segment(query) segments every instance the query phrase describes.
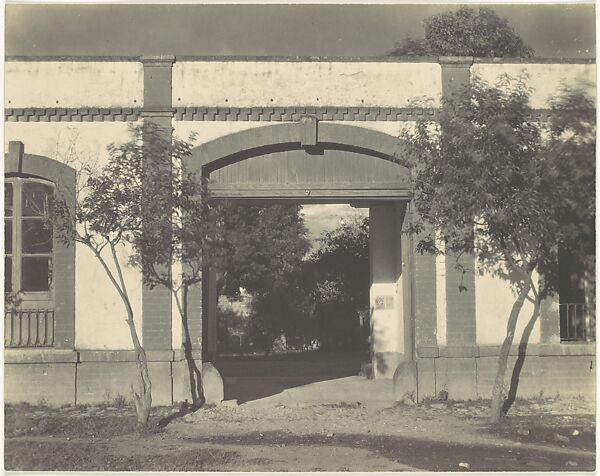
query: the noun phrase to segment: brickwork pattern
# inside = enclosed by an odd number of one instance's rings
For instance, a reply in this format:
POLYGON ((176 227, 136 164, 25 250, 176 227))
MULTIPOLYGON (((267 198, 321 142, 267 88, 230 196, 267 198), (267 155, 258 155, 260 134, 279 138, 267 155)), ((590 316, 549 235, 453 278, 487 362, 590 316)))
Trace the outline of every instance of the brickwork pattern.
POLYGON ((82 107, 80 108, 7 108, 4 113, 6 122, 93 122, 116 121, 135 121, 139 119, 140 115, 140 108, 130 108, 118 107, 104 108, 82 107))
POLYGON ((437 346, 437 337, 436 333, 437 325, 436 279, 436 260, 435 255, 414 253, 414 305, 416 341, 417 346, 437 346))
POLYGON ((144 286, 142 293, 142 309, 143 314, 142 329, 142 338, 143 344, 146 350, 160 350, 171 349, 171 314, 172 310, 171 303, 171 292, 164 287, 158 286, 153 289, 144 286))
MULTIPOLYGON (((426 117, 434 120, 439 112, 434 108, 401 108, 330 106, 308 107, 291 106, 273 107, 227 107, 187 106, 174 108, 172 112, 176 121, 263 121, 267 122, 290 121, 298 121, 304 115, 314 115, 318 120, 329 121, 413 121, 426 117)), ((128 122, 140 120, 144 108, 119 107, 103 108, 81 107, 79 108, 6 108, 4 113, 5 121, 10 122, 128 122)), ((554 115, 547 109, 533 109, 529 115, 531 122, 549 122, 554 115)))
POLYGON ((207 314, 203 311, 205 307, 203 299, 204 295, 202 290, 204 281, 191 287, 188 292, 188 326, 193 350, 200 350, 202 345, 203 316, 207 314))
POLYGON ((447 322, 446 337, 448 346, 465 346, 476 345, 476 311, 475 288, 475 258, 471 255, 461 257, 460 264, 466 269, 462 270, 456 268, 456 259, 448 254, 446 261, 446 296, 447 322))
MULTIPOLYGON (((162 286, 157 286, 152 289, 144 286, 142 293, 142 312, 143 316, 142 325, 143 344, 147 350, 160 350, 172 348, 172 295, 170 290, 162 286)), ((169 108, 171 104, 171 73, 174 56, 141 58, 144 65, 144 104, 159 108, 169 108)), ((154 114, 150 111, 144 117, 146 121, 151 122, 164 129, 169 137, 172 133, 172 118, 160 111, 154 114)), ((170 172, 170 164, 166 168, 166 172, 170 172)))

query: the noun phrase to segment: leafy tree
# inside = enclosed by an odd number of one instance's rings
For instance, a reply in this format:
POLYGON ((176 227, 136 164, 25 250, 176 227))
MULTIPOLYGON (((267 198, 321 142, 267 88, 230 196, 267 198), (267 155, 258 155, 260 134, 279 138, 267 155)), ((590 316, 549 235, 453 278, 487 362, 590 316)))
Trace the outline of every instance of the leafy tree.
POLYGON ((146 352, 142 346, 134 321, 134 312, 122 271, 123 266, 118 256, 118 249, 130 247, 134 233, 141 227, 141 218, 142 198, 140 193, 141 161, 122 161, 120 155, 115 148, 111 146, 108 163, 100 170, 85 166, 79 167, 77 171, 77 184, 75 192, 75 209, 69 207, 66 197, 74 191, 68 190, 57 190, 48 219, 59 239, 68 245, 83 244, 90 250, 102 266, 123 304, 136 358, 137 378, 137 389, 132 383, 131 388, 139 425, 147 425, 152 402, 152 384, 149 376, 146 352))
POLYGON ((224 277, 221 286, 221 293, 231 297, 237 297, 241 286, 251 294, 264 293, 281 283, 289 273, 299 268, 303 258, 310 248, 300 206, 283 204, 265 206, 246 204, 239 204, 233 201, 226 201, 218 205, 218 211, 223 223, 223 242, 226 258, 223 264, 224 277))
POLYGON ((397 43, 395 47, 388 55, 393 56, 411 56, 415 55, 428 56, 444 55, 449 56, 504 57, 532 57, 534 52, 510 26, 505 18, 500 17, 490 8, 482 7, 476 10, 467 6, 463 6, 457 10, 434 15, 424 20, 425 32, 425 37, 421 39, 416 39, 408 37, 401 43, 397 43))
POLYGON ((272 351, 277 337, 284 336, 287 349, 306 349, 314 338, 314 322, 311 318, 311 304, 309 300, 309 295, 303 287, 300 279, 301 273, 287 275, 286 279, 267 291, 254 296, 251 308, 251 319, 249 323, 249 335, 254 345, 268 353, 272 351))
MULTIPOLYGON (((342 347, 356 349, 366 342, 366 337, 360 328, 359 313, 369 307, 369 224, 368 217, 356 219, 343 223, 334 230, 324 233, 319 240, 319 246, 310 256, 303 270, 306 279, 312 283, 311 298, 314 303, 314 318, 318 328, 316 332, 323 348, 342 347), (344 336, 346 341, 340 337, 344 336)), ((363 329, 368 329, 367 324, 363 322, 363 329)))
POLYGON ((132 230, 130 237, 134 252, 130 256, 130 262, 142 270, 145 284, 151 287, 164 286, 171 292, 182 322, 184 355, 187 363, 192 403, 191 410, 199 408, 204 402, 202 374, 195 361, 189 327, 188 314, 190 289, 201 284, 204 270, 208 267, 221 265, 223 260, 223 224, 217 208, 209 202, 205 179, 187 171, 185 165, 193 147, 193 136, 188 140, 173 138, 163 129, 150 122, 134 129, 130 141, 112 149, 119 163, 135 164, 135 170, 131 171, 131 177, 141 188, 136 190, 142 197, 143 205, 136 210, 139 217, 136 221, 137 227, 132 230))
POLYGON ((102 265, 123 302, 135 351, 138 371, 138 390, 132 389, 139 423, 147 424, 152 399, 146 354, 141 344, 134 323, 133 311, 122 273, 117 251, 119 247, 126 247, 130 264, 141 269, 145 286, 164 286, 171 291, 181 317, 184 333, 183 345, 189 372, 191 396, 194 410, 204 402, 201 374, 194 361, 187 317, 189 289, 201 281, 203 268, 219 260, 220 254, 219 230, 221 225, 217 215, 206 199, 206 188, 203 180, 186 172, 182 164, 191 152, 192 142, 171 138, 167 131, 150 122, 131 128, 131 138, 122 145, 110 145, 108 163, 99 171, 83 168, 81 172, 83 186, 79 187, 76 211, 69 210, 65 200, 56 200, 53 205, 52 222, 60 237, 67 243, 78 242, 88 246, 102 265), (105 249, 111 252, 108 256, 102 253, 105 249), (209 255, 214 261, 206 260, 209 255))
MULTIPOLYGON (((529 95, 525 77, 515 78, 504 76, 498 83, 491 85, 475 77, 470 85, 443 103, 437 123, 418 121, 414 130, 402 133, 407 147, 402 157, 414 170, 414 200, 419 216, 413 230, 419 237, 417 249, 422 252, 443 253, 436 238, 445 243, 445 253, 456 258, 458 267, 466 271, 461 255, 474 254, 482 269, 508 280, 512 284, 516 297, 507 321, 505 338, 501 348, 492 396, 490 421, 497 422, 505 409, 505 376, 509 351, 514 339, 516 325, 525 300, 534 303, 534 310, 526 329, 529 333, 539 314, 541 299, 557 290, 556 270, 559 246, 578 243, 592 235, 594 216, 595 121, 593 112, 584 111, 594 104, 581 89, 568 91, 564 88, 551 103, 556 112, 561 111, 547 130, 530 120, 529 95), (539 283, 535 278, 536 271, 542 277, 539 283)), ((575 247, 570 250, 580 254, 583 262, 592 248, 575 247)))

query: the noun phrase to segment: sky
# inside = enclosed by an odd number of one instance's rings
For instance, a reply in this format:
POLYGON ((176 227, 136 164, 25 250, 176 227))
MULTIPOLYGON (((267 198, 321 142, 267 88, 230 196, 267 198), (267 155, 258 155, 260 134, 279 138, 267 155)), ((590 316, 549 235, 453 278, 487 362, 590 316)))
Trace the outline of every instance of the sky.
MULTIPOLYGON (((458 5, 438 4, 356 4, 250 5, 180 4, 176 5, 144 4, 66 4, 44 5, 10 4, 6 6, 5 49, 8 56, 67 56, 71 55, 130 56, 165 54, 200 56, 383 56, 400 40, 407 36, 419 37, 423 35, 422 20, 433 14, 455 9, 458 5)), ((565 57, 574 58, 595 57, 595 13, 593 4, 572 4, 486 4, 508 20, 521 37, 535 49, 537 56, 550 58, 565 57)))

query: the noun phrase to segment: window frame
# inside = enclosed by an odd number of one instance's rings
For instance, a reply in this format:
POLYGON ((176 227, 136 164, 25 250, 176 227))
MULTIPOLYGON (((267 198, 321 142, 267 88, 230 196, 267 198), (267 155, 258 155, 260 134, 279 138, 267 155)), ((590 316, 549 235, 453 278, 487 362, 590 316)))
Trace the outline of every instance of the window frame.
POLYGON ((12 260, 12 293, 17 293, 22 301, 33 307, 52 307, 55 299, 54 290, 54 268, 56 244, 53 232, 52 241, 52 250, 48 253, 24 253, 22 248, 23 242, 22 223, 24 219, 44 220, 42 217, 25 217, 22 208, 23 203, 24 183, 37 183, 50 187, 54 195, 57 186, 51 181, 43 178, 12 174, 4 177, 4 184, 12 183, 12 217, 5 216, 5 221, 9 218, 12 222, 12 252, 9 256, 12 260), (22 257, 49 257, 50 262, 49 271, 49 289, 45 291, 25 291, 21 289, 22 285, 22 257))

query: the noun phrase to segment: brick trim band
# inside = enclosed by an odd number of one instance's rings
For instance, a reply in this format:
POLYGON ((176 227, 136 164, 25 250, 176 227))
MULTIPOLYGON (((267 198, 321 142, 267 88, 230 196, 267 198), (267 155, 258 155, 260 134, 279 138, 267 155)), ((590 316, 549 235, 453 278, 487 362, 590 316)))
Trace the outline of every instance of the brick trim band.
MULTIPOLYGON (((304 115, 314 115, 318 120, 329 121, 413 121, 426 117, 436 118, 438 113, 437 108, 397 108, 375 107, 350 107, 330 106, 308 107, 291 106, 277 107, 226 107, 188 106, 174 108, 174 120, 179 121, 256 121, 267 122, 298 121, 304 115)), ((122 107, 102 108, 5 108, 5 118, 6 122, 89 122, 138 121, 144 114, 144 108, 126 108, 122 107)), ((536 122, 547 122, 554 116, 550 109, 533 109, 529 115, 530 120, 536 122)))
POLYGON ((397 108, 375 107, 349 107, 331 106, 309 107, 290 106, 284 107, 200 107, 176 107, 175 120, 185 121, 298 121, 302 116, 313 115, 319 120, 374 121, 405 121, 414 120, 427 116, 435 117, 437 110, 432 108, 397 108))
POLYGON ((111 108, 5 108, 5 120, 12 122, 92 122, 115 121, 135 121, 139 119, 141 108, 116 108, 111 108))

